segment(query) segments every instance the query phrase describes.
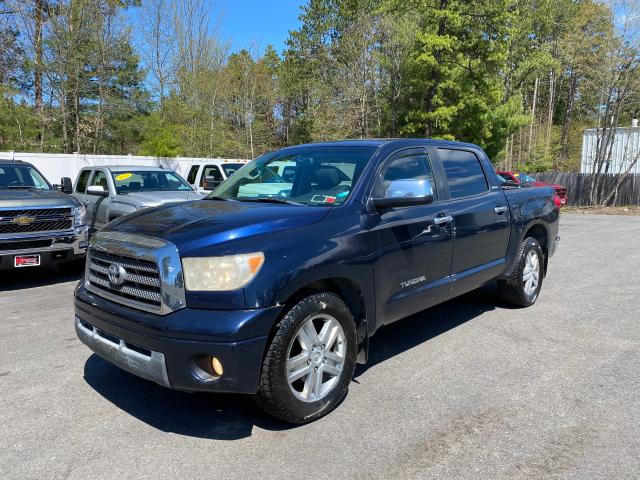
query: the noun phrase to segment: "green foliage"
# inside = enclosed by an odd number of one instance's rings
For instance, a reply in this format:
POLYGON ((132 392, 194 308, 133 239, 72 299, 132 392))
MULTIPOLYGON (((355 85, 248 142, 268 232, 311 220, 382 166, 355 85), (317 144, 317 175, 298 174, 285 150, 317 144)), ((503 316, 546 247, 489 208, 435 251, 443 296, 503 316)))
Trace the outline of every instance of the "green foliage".
POLYGON ((546 169, 575 169, 579 159, 581 128, 596 125, 612 102, 607 97, 626 98, 615 110, 617 121, 630 119, 637 105, 631 62, 638 38, 622 39, 612 7, 594 0, 308 0, 301 10, 300 28, 291 32, 281 56, 270 45, 261 53, 245 50, 233 52, 211 32, 215 31, 207 15, 207 0, 147 0, 142 6, 140 0, 61 0, 44 15, 43 58, 38 64, 32 37, 21 36, 18 27, 37 21, 35 17, 0 19, 0 149, 109 153, 135 152, 159 156, 253 157, 281 146, 328 139, 405 136, 452 139, 480 144, 500 166, 535 171, 546 169), (144 44, 134 48, 124 11, 144 6, 143 27, 135 25, 144 44), (39 111, 34 104, 35 84, 33 77, 42 71, 44 105, 39 111), (156 84, 148 83, 147 72, 156 84))

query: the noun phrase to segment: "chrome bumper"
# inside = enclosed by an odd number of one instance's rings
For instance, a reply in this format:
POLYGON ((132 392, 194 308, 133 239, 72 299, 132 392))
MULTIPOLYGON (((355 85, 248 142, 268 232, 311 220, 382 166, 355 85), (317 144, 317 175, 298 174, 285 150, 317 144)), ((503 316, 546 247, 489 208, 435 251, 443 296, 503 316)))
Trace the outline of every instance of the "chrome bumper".
POLYGON ((81 255, 86 254, 89 243, 89 229, 86 227, 79 227, 69 231, 59 232, 40 232, 31 234, 13 235, 0 235, 0 255, 10 255, 36 253, 64 250, 73 250, 73 255, 81 255), (47 241, 51 239, 51 245, 43 247, 25 248, 16 249, 14 248, 4 248, 2 244, 7 244, 19 242, 30 242, 47 241))
POLYGON ((133 374, 167 387, 171 386, 168 378, 165 358, 164 354, 129 344, 123 340, 103 332, 90 325, 83 322, 76 315, 75 320, 75 328, 78 338, 94 352, 109 362, 133 374))

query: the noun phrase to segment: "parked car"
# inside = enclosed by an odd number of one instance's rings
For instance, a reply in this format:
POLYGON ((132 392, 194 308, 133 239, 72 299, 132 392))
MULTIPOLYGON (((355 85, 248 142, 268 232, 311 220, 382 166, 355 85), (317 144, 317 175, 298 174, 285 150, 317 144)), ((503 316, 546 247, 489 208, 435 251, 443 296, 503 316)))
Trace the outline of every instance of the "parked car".
POLYGON ((333 410, 345 396, 357 362, 367 362, 369 339, 379 328, 496 280, 503 299, 522 308, 533 304, 539 296, 548 263, 558 244, 559 200, 552 188, 499 188, 490 160, 476 145, 438 140, 405 139, 336 142, 296 146, 263 155, 239 171, 204 200, 138 212, 110 223, 92 239, 86 276, 75 291, 75 326, 78 337, 97 354, 123 369, 167 387, 180 390, 255 394, 257 405, 276 417, 294 423, 310 422, 333 410), (286 161, 295 171, 288 196, 247 197, 240 194, 242 187, 268 182, 273 174, 271 166, 286 161), (345 165, 352 175, 344 182, 345 165))
POLYGON ((209 193, 217 187, 234 173, 248 163, 248 160, 232 160, 212 159, 204 161, 194 162, 191 166, 187 178, 188 183, 199 192, 204 193, 209 193))
POLYGON ((0 159, 0 270, 47 265, 68 265, 75 260, 81 260, 85 256, 88 245, 88 238, 84 205, 67 193, 71 193, 71 181, 68 177, 61 180, 62 192, 55 189, 33 165, 24 162, 0 159))
POLYGON ((534 178, 524 173, 520 172, 499 171, 496 173, 504 178, 517 184, 528 185, 539 187, 548 186, 553 188, 561 201, 561 205, 565 205, 568 199, 567 196, 567 188, 562 185, 538 181, 534 178))
POLYGON ((172 170, 159 167, 131 166, 101 166, 81 168, 76 180, 73 195, 87 207, 87 220, 92 232, 102 227, 107 223, 123 215, 147 208, 165 204, 200 199, 203 195, 195 191, 182 177, 172 170))

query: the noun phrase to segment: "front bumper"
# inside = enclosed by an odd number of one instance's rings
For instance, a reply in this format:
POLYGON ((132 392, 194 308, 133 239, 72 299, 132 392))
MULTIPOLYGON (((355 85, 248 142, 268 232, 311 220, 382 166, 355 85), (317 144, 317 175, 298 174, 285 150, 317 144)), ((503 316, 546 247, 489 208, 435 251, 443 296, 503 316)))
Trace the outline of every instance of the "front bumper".
POLYGON ((86 254, 89 242, 88 226, 75 228, 71 231, 50 233, 46 232, 24 235, 0 236, 0 270, 14 268, 13 260, 16 255, 40 254, 43 265, 83 258, 86 254))
POLYGON ((125 370, 169 388, 188 391, 256 393, 264 353, 270 331, 282 307, 278 306, 252 310, 208 310, 184 308, 164 316, 160 316, 130 308, 104 299, 86 290, 82 281, 76 290, 75 305, 75 328, 79 339, 102 358, 125 370), (223 375, 218 377, 204 376, 193 360, 202 356, 214 356, 219 359, 225 369, 223 375))

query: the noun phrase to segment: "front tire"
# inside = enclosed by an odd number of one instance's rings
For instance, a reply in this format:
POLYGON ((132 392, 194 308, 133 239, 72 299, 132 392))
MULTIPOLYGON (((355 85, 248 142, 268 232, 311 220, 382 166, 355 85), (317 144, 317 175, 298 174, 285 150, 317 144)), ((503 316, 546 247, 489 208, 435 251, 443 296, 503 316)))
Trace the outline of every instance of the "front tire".
POLYGON ((254 399, 260 408, 271 415, 287 422, 302 424, 318 419, 335 409, 346 395, 355 368, 357 353, 356 331, 353 316, 342 299, 334 294, 325 292, 311 295, 303 299, 290 309, 277 325, 275 334, 267 350, 264 360, 257 394, 254 399))
POLYGON ((507 280, 498 280, 498 291, 501 298, 505 301, 514 305, 522 307, 527 307, 533 305, 538 298, 541 288, 544 275, 544 254, 540 245, 536 239, 529 237, 523 241, 518 254, 517 263, 511 275, 507 280))

